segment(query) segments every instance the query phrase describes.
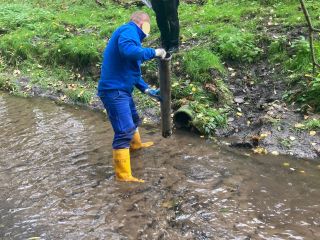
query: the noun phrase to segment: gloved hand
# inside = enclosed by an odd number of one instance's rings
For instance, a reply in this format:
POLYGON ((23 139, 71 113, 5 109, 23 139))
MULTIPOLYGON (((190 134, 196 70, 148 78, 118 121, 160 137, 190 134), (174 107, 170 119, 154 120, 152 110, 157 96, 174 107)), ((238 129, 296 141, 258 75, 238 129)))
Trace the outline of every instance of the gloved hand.
POLYGON ((157 101, 161 101, 160 92, 160 90, 159 89, 155 89, 149 88, 145 90, 145 93, 151 97, 157 100, 157 101))
POLYGON ((159 58, 164 59, 166 57, 166 53, 165 49, 159 48, 155 50, 156 54, 156 57, 161 57, 159 58))

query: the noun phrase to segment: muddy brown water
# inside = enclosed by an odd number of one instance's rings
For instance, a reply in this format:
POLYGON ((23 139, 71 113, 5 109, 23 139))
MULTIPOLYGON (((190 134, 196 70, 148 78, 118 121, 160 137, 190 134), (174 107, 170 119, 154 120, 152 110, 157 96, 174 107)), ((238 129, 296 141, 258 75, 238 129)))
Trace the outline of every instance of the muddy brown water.
POLYGON ((0 239, 174 239, 320 239, 320 175, 319 162, 290 159, 284 156, 250 156, 245 152, 235 152, 185 132, 177 132, 169 139, 163 139, 157 127, 141 128, 143 139, 156 142, 155 147, 132 153, 132 165, 134 174, 146 180, 145 184, 132 184, 115 182, 113 174, 111 145, 113 133, 111 127, 102 114, 55 104, 42 99, 20 99, 0 92, 0 239))

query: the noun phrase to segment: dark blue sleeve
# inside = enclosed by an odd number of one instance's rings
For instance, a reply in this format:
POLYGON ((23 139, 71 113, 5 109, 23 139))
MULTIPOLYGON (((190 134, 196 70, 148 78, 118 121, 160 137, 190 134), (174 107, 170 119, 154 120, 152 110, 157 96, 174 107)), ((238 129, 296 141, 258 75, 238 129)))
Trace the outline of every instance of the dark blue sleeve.
POLYGON ((135 88, 136 86, 140 91, 144 93, 147 88, 149 88, 148 84, 142 79, 144 78, 140 78, 139 81, 135 84, 135 88))
POLYGON ((146 48, 138 46, 132 36, 134 33, 129 29, 124 29, 124 30, 120 35, 118 39, 118 43, 120 54, 124 57, 132 60, 139 61, 137 60, 144 61, 149 60, 155 57, 155 50, 151 48, 146 48))

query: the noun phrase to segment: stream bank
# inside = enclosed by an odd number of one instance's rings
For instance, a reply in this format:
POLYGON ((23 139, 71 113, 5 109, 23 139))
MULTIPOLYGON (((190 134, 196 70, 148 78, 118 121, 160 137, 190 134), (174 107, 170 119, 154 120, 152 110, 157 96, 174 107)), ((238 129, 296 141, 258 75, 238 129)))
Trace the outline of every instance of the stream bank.
MULTIPOLYGON (((235 114, 228 117, 228 123, 226 128, 216 130, 216 140, 231 147, 252 149, 253 153, 261 154, 286 155, 290 155, 298 158, 313 159, 319 158, 320 154, 320 141, 319 132, 314 132, 302 129, 301 123, 307 118, 319 119, 319 115, 310 113, 306 115, 302 115, 294 106, 290 106, 280 100, 285 86, 269 77, 270 71, 266 68, 255 68, 264 71, 264 77, 259 84, 250 85, 250 75, 255 74, 261 74, 254 71, 236 75, 229 78, 230 89, 234 91, 235 110, 235 114)), ((76 102, 64 97, 65 95, 61 92, 57 92, 54 88, 45 89, 36 86, 28 87, 29 79, 26 77, 16 78, 16 83, 19 89, 18 92, 23 92, 23 96, 32 97, 41 97, 50 99, 54 101, 58 104, 65 104, 78 106, 102 112, 104 109, 100 99, 94 95, 89 103, 84 103, 76 102)), ((144 107, 143 109, 139 108, 139 103, 140 99, 136 99, 139 111, 144 120, 145 125, 160 127, 159 107, 144 107)), ((199 132, 198 136, 203 137, 199 132)), ((197 130, 193 128, 191 130, 197 130)))

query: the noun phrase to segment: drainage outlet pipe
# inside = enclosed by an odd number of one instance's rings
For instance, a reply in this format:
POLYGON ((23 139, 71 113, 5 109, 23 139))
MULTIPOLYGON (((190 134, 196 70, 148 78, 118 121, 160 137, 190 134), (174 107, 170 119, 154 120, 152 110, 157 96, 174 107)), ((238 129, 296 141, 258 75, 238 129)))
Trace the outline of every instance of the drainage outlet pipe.
POLYGON ((174 123, 177 128, 188 128, 188 129, 192 127, 194 119, 194 113, 190 107, 188 106, 190 105, 182 105, 174 114, 173 119, 174 123))
POLYGON ((161 120, 162 136, 166 138, 172 135, 172 129, 171 108, 171 82, 170 77, 171 67, 170 65, 172 56, 170 55, 172 54, 167 53, 166 57, 163 59, 159 59, 159 82, 160 86, 161 106, 161 120))

